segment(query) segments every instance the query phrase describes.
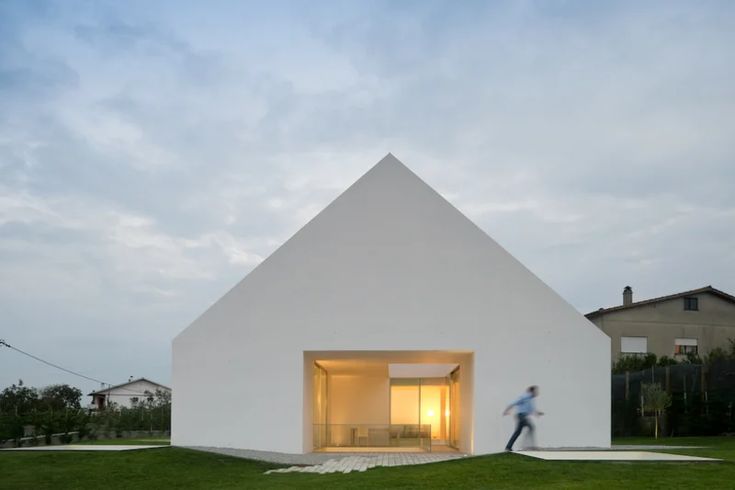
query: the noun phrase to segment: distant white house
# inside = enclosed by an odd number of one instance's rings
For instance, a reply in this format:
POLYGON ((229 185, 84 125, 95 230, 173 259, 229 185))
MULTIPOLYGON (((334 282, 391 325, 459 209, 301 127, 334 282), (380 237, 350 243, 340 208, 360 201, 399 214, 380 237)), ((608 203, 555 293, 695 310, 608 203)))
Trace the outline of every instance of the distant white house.
POLYGON ((92 408, 97 409, 103 409, 113 403, 120 407, 130 408, 141 402, 154 399, 158 390, 171 394, 171 388, 144 378, 139 378, 134 380, 132 379, 125 383, 96 391, 88 394, 92 397, 92 408))

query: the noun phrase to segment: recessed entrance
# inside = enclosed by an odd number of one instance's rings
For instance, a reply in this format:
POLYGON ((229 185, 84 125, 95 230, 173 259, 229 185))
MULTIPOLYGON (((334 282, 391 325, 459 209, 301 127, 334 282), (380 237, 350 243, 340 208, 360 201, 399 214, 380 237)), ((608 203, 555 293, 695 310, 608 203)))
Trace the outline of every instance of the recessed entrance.
POLYGON ((311 438, 310 451, 428 451, 471 451, 471 432, 472 422, 470 385, 464 378, 471 379, 472 354, 464 352, 427 351, 415 352, 375 351, 367 352, 344 351, 305 352, 304 361, 310 375, 304 382, 310 385, 305 392, 305 420, 311 420, 310 427, 305 427, 305 438, 311 438))

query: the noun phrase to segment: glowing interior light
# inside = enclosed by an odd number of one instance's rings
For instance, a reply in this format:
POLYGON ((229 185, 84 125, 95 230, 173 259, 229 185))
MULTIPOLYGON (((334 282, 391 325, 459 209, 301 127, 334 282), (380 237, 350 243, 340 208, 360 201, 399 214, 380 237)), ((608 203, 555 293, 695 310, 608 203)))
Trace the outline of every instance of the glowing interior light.
POLYGON ((427 411, 427 416, 429 417, 433 417, 435 413, 433 409, 432 411, 431 409, 427 411))
POLYGON ((445 416, 448 417, 450 416, 450 411, 451 410, 447 409, 445 411, 445 416))

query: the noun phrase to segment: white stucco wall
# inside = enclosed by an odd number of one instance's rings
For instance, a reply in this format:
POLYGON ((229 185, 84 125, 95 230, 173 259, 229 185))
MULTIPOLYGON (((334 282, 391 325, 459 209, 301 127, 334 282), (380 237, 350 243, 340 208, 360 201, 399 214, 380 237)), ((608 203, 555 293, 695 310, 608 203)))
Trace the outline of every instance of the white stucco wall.
POLYGON ((512 429, 512 418, 500 416, 504 407, 530 384, 540 385, 539 407, 548 414, 538 424, 538 443, 547 446, 607 446, 610 441, 610 339, 394 158, 389 156, 378 164, 177 337, 173 346, 173 386, 172 441, 174 445, 227 447, 298 453, 308 449, 306 425, 310 423, 310 411, 305 406, 304 351, 375 350, 453 350, 474 353, 472 402, 462 409, 474 411, 474 424, 465 441, 472 452, 483 453, 502 450, 512 429))

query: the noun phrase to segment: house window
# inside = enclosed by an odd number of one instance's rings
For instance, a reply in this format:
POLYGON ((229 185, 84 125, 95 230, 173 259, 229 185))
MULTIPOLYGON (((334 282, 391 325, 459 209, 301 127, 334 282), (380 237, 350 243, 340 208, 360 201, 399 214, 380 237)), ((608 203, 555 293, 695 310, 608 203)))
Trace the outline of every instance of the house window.
POLYGON ((689 354, 696 355, 698 354, 698 343, 697 339, 687 338, 676 338, 675 341, 674 355, 685 355, 689 354))
POLYGON ((696 297, 685 297, 684 300, 684 310, 687 311, 697 311, 699 310, 698 305, 698 298, 696 297))
POLYGON ((647 337, 621 337, 621 354, 645 354, 648 352, 647 345, 647 337))
POLYGON ((139 398, 137 397, 131 397, 130 400, 132 404, 137 404, 139 400, 139 398))

